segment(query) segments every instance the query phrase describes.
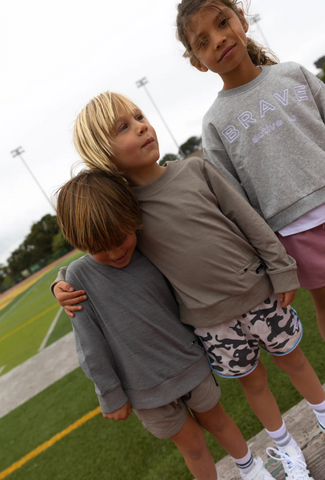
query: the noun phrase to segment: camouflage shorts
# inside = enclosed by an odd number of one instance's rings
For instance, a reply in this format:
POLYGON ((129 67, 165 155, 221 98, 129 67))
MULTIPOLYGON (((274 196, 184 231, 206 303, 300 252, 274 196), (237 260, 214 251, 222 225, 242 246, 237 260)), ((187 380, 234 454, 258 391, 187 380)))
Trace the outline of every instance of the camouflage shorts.
POLYGON ((275 293, 266 300, 247 313, 240 317, 215 326, 195 329, 195 333, 199 336, 205 348, 213 371, 223 377, 239 377, 249 374, 257 365, 260 354, 260 347, 274 355, 286 355, 298 345, 302 336, 302 324, 295 310, 291 307, 281 308, 279 297, 275 293))

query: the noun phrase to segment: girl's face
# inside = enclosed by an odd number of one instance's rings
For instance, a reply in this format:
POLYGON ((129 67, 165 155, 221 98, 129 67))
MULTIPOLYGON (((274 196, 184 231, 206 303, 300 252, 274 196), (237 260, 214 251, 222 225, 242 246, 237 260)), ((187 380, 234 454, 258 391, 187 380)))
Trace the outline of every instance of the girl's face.
POLYGON ((205 71, 209 70, 220 75, 226 86, 230 78, 236 76, 246 69, 252 67, 252 63, 248 54, 246 46, 246 33, 248 29, 248 25, 243 13, 240 9, 239 16, 230 8, 225 6, 222 2, 215 2, 217 8, 211 7, 207 7, 193 15, 188 30, 188 39, 198 62, 192 61, 192 64, 201 71, 205 71))
POLYGON ((152 165, 156 163, 159 158, 159 146, 155 130, 143 115, 140 110, 136 110, 131 114, 124 110, 120 110, 115 128, 112 145, 114 153, 113 162, 124 172, 126 177, 129 178, 140 174, 152 165))

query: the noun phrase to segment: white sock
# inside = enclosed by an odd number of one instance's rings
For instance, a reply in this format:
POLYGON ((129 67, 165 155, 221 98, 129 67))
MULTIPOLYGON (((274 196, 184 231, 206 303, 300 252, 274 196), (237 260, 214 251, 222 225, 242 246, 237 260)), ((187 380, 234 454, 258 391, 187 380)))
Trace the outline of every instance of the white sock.
POLYGON ((248 451, 246 455, 242 458, 238 459, 236 459, 233 457, 232 457, 236 463, 236 464, 240 471, 246 474, 251 470, 254 465, 254 459, 250 450, 249 448, 248 451))
POLYGON ((218 473, 217 471, 217 480, 222 480, 218 473))
POLYGON ((307 402, 311 407, 313 410, 319 422, 324 426, 325 426, 325 401, 324 401, 321 403, 316 405, 310 404, 312 403, 307 402))
POLYGON ((274 441, 276 444, 279 450, 282 451, 288 446, 293 446, 299 453, 299 448, 297 443, 291 436, 287 430, 284 420, 283 423, 281 427, 276 431, 269 431, 265 428, 266 431, 274 441))

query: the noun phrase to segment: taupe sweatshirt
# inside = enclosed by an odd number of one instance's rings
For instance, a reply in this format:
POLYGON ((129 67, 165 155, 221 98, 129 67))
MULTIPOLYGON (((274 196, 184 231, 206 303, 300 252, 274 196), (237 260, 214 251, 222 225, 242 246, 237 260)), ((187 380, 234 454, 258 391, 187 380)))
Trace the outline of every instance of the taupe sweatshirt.
POLYGON ((245 313, 266 299, 273 291, 280 293, 293 290, 299 287, 296 272, 296 263, 286 252, 271 229, 227 179, 208 161, 193 157, 182 162, 167 162, 165 172, 157 179, 149 184, 134 188, 141 205, 144 228, 138 232, 138 247, 168 279, 174 288, 179 305, 182 322, 198 327, 204 327, 222 323, 245 313))

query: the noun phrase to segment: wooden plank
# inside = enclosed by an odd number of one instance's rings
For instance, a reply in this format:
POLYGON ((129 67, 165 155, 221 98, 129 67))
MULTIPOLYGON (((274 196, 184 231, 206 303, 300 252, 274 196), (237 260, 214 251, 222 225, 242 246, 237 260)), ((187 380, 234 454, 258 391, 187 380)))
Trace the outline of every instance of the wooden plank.
MULTIPOLYGON (((303 400, 283 415, 285 421, 289 432, 295 439, 304 453, 307 463, 314 480, 325 480, 325 436, 318 427, 314 413, 305 400, 303 400)), ((281 462, 276 461, 268 457, 266 450, 267 447, 275 446, 267 433, 263 430, 249 441, 248 444, 254 456, 262 458, 267 469, 276 480, 286 480, 281 462)), ((217 471, 222 480, 241 480, 241 477, 235 464, 231 458, 227 456, 216 464, 217 471)), ((325 383, 323 387, 325 390, 325 383)))

